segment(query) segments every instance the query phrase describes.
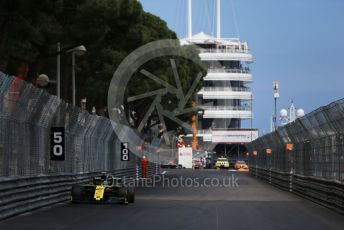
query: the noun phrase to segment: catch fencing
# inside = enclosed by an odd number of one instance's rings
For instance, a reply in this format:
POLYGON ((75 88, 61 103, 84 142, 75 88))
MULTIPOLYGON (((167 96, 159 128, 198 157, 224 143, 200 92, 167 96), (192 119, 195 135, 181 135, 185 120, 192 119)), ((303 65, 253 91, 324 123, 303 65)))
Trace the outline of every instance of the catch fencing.
MULTIPOLYGON (((113 129, 110 120, 104 117, 93 115, 82 109, 66 103, 57 97, 49 94, 41 89, 37 89, 31 84, 0 72, 0 186, 0 207, 0 219, 20 212, 29 210, 33 207, 38 207, 53 203, 68 198, 70 186, 74 183, 82 182, 102 171, 108 171, 120 176, 133 177, 139 177, 141 172, 139 165, 140 158, 131 155, 130 161, 121 161, 121 148, 120 141, 113 129), (51 127, 64 127, 65 133, 65 160, 51 160, 50 155, 51 142, 50 144, 51 127), (56 186, 57 182, 65 186, 56 186), (28 205, 29 199, 34 205, 28 205), (17 207, 19 211, 15 211, 17 207)), ((149 163, 148 174, 156 173, 156 164, 149 163)), ((155 161, 154 154, 145 153, 151 161, 155 161)))
MULTIPOLYGON (((71 104, 66 103, 54 95, 50 95, 43 90, 35 88, 33 85, 10 76, 0 73, 0 177, 27 176, 46 175, 58 173, 84 173, 115 170, 116 169, 135 167, 135 157, 130 157, 130 161, 121 161, 120 148, 120 141, 113 129, 110 120, 104 117, 89 114, 86 110, 76 107, 71 104), (50 159, 50 127, 64 127, 65 131, 65 147, 66 157, 64 161, 55 161, 50 159)), ((155 161, 153 154, 146 153, 151 161, 155 161)))
POLYGON ((311 199, 336 209, 344 211, 344 98, 322 107, 282 127, 278 127, 276 131, 265 135, 248 144, 250 170, 251 174, 266 180, 273 184, 311 199))

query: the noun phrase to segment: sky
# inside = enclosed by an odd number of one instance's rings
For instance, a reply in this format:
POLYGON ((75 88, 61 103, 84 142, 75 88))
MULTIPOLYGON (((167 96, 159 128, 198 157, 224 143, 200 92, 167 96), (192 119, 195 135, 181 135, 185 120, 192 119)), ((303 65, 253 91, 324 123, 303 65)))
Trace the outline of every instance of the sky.
MULTIPOLYGON (((254 81, 250 86, 254 94, 254 104, 253 109, 254 113, 253 126, 259 129, 260 135, 270 132, 270 121, 274 108, 272 84, 274 80, 279 81, 280 91, 280 97, 278 101, 278 111, 284 108, 288 108, 293 98, 296 108, 303 108, 307 113, 319 107, 344 97, 344 0, 221 0, 221 37, 238 37, 243 41, 248 42, 254 61, 250 66, 254 81)), ((187 29, 186 0, 140 0, 144 10, 156 15, 167 22, 168 27, 177 33, 179 38, 185 38, 187 29)), ((208 34, 216 34, 215 15, 215 0, 193 0, 193 34, 203 31, 208 34)))

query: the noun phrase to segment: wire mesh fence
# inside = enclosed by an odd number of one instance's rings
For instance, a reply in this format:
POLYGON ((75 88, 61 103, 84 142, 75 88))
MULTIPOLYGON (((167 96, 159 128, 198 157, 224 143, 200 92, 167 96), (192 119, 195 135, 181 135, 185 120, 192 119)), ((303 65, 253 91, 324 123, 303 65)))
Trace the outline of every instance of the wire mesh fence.
POLYGON ((88 172, 107 171, 124 168, 135 167, 134 157, 128 162, 120 161, 120 142, 112 128, 110 121, 103 117, 91 115, 86 111, 72 105, 64 102, 55 96, 50 95, 43 90, 35 88, 34 86, 10 76, 0 73, 0 177, 13 176, 27 176, 44 175, 58 173, 71 173, 88 172), (50 127, 65 127, 65 145, 66 159, 63 161, 52 161, 50 158, 50 127))
POLYGON ((322 107, 282 127, 280 127, 275 131, 259 138, 247 145, 250 155, 249 159, 251 166, 283 172, 292 172, 299 175, 320 178, 328 180, 344 181, 344 98, 322 107), (291 144, 292 148, 287 149, 287 144, 291 144), (267 153, 267 149, 271 149, 271 154, 267 153))

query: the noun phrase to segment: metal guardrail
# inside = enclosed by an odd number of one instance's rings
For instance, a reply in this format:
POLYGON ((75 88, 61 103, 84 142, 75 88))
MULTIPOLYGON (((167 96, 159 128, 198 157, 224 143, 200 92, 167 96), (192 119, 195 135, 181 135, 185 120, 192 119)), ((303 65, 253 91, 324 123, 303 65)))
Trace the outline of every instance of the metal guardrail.
POLYGON ((344 214, 344 105, 344 99, 340 99, 325 106, 323 106, 284 126, 280 127, 275 131, 260 137, 247 145, 249 156, 249 161, 252 175, 267 181, 271 184, 294 193, 335 210, 344 214))
POLYGON ((250 174, 253 176, 266 181, 271 184, 282 189, 293 193, 334 210, 340 213, 344 214, 344 183, 340 181, 336 180, 328 180, 315 177, 311 177, 294 174, 292 172, 288 173, 269 169, 261 168, 250 166, 250 174))
MULTIPOLYGON (((67 174, 45 175, 32 177, 6 178, 0 178, 0 220, 32 210, 57 203, 69 200, 72 185, 80 183, 85 183, 91 181, 94 176, 99 175, 100 172, 91 172, 93 173, 71 174, 67 174)), ((137 173, 135 168, 129 168, 125 169, 121 169, 110 171, 110 173, 118 177, 135 178, 137 173)), ((155 164, 149 164, 147 172, 149 177, 155 174, 155 164)), ((141 169, 139 169, 138 174, 141 175, 141 169)))

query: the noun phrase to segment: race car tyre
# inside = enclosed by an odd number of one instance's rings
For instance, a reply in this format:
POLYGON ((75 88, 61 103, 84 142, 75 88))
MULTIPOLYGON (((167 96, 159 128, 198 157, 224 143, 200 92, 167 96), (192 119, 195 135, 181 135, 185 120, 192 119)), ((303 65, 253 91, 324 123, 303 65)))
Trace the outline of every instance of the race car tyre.
POLYGON ((123 202, 121 203, 126 204, 128 204, 128 193, 127 188, 123 187, 121 187, 121 189, 120 187, 118 191, 118 195, 122 200, 123 202))
POLYGON ((78 201, 80 200, 82 195, 83 187, 79 185, 73 185, 72 188, 71 197, 72 201, 78 201))
POLYGON ((123 187, 122 187, 118 189, 118 196, 121 197, 127 197, 127 189, 123 187))
POLYGON ((128 188, 128 202, 130 203, 134 203, 135 201, 135 193, 134 188, 128 188))

